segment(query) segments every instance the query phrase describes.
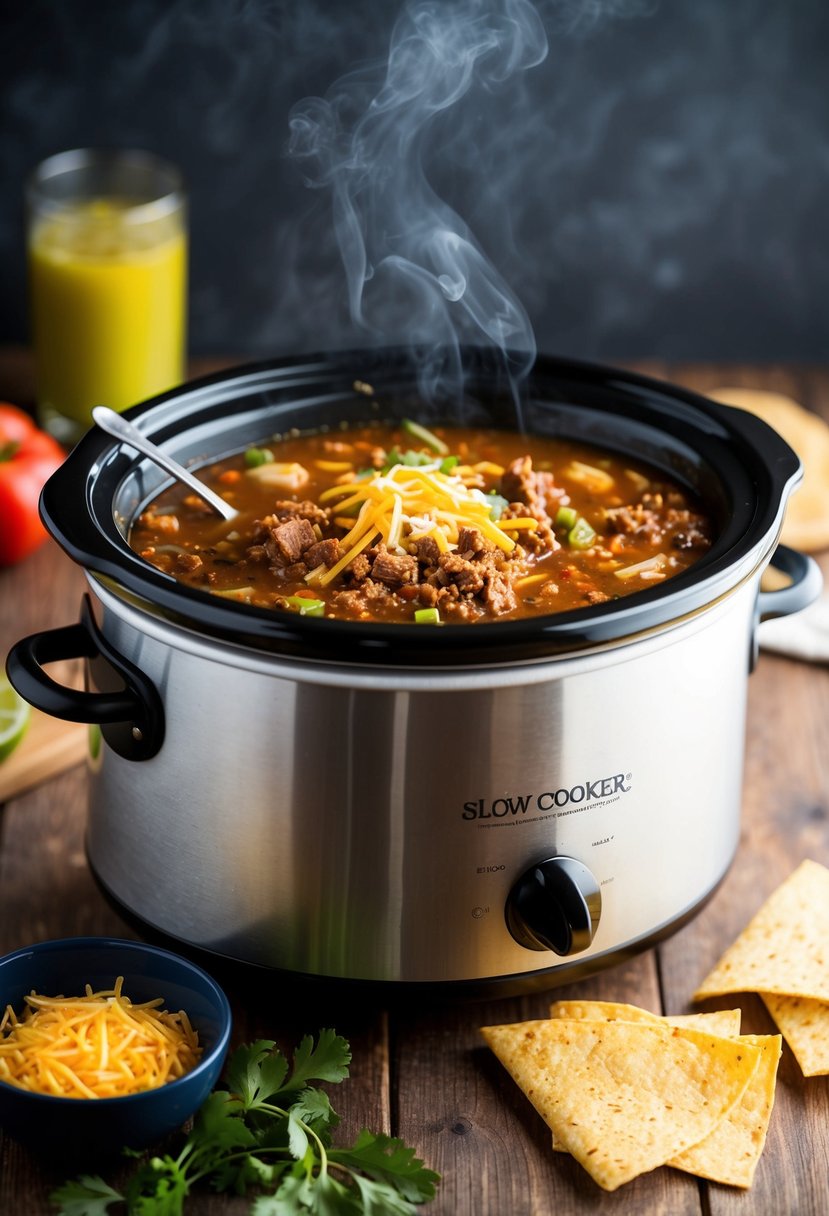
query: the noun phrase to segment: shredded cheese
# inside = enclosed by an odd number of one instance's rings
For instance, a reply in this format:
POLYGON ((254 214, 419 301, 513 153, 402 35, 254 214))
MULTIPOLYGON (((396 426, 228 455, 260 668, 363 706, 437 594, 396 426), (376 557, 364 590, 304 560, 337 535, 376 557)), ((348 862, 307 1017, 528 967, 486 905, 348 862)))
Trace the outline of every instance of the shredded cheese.
POLYGON ((626 580, 636 577, 644 579, 660 579, 665 577, 664 570, 668 563, 668 559, 665 554, 659 553, 632 565, 614 571, 616 577, 622 580, 626 580))
POLYGON ((607 492, 614 487, 615 483, 613 476, 603 469, 573 459, 565 471, 566 476, 584 485, 590 490, 597 493, 607 492))
POLYGON ((383 541, 391 552, 404 553, 408 542, 432 535, 442 553, 456 547, 462 527, 477 528, 486 538, 507 554, 515 549, 516 541, 511 534, 517 531, 537 529, 538 521, 531 517, 494 522, 491 517, 492 503, 477 487, 468 485, 458 470, 448 474, 440 470, 440 460, 432 464, 416 466, 396 465, 386 472, 378 472, 360 481, 351 480, 328 488, 319 496, 321 503, 337 503, 335 521, 350 527, 340 543, 342 557, 328 570, 313 569, 305 579, 314 586, 325 586, 372 542, 383 541), (355 521, 342 514, 358 507, 355 521))
POLYGON ((173 1013, 160 1009, 162 998, 134 1005, 122 992, 123 977, 118 977, 112 989, 93 992, 88 984, 83 997, 47 997, 33 992, 25 998, 26 1008, 19 1018, 9 1005, 0 1023, 0 1080, 28 1091, 69 1098, 108 1098, 125 1096, 158 1087, 193 1070, 201 1055, 198 1037, 184 1011, 173 1013))

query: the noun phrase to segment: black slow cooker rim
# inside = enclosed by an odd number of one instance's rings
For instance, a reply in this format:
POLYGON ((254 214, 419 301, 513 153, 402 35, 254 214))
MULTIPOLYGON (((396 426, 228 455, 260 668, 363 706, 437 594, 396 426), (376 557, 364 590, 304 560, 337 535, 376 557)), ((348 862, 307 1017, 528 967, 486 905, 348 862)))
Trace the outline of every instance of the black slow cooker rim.
MULTIPOLYGON (((658 415, 660 431, 685 437, 694 432, 693 451, 715 443, 721 462, 724 445, 733 450, 734 471, 752 464, 753 501, 734 501, 734 513, 710 551, 691 568, 657 587, 620 600, 568 612, 509 621, 428 629, 415 625, 354 622, 303 617, 226 601, 179 582, 144 561, 128 547, 111 508, 117 486, 137 459, 95 426, 85 435, 43 489, 40 512, 46 527, 74 562, 120 587, 178 625, 229 642, 298 658, 390 664, 452 666, 537 659, 616 642, 668 624, 711 603, 733 587, 733 569, 759 545, 772 550, 786 495, 800 476, 800 460, 779 435, 758 418, 675 385, 639 373, 600 364, 542 355, 537 358, 530 383, 553 380, 579 386, 585 392, 612 394, 615 406, 634 421, 645 409, 658 415), (70 502, 83 502, 84 511, 66 511, 70 502), (758 484, 760 472, 766 477, 765 492, 758 484)), ((158 444, 191 428, 194 419, 213 416, 240 390, 317 390, 330 381, 346 391, 357 377, 377 380, 377 372, 413 377, 413 352, 395 348, 291 356, 241 365, 194 380, 130 408, 125 414, 135 423, 149 414, 157 425, 141 429, 158 444)), ((496 376, 503 365, 493 364, 490 351, 464 350, 465 365, 496 376)))

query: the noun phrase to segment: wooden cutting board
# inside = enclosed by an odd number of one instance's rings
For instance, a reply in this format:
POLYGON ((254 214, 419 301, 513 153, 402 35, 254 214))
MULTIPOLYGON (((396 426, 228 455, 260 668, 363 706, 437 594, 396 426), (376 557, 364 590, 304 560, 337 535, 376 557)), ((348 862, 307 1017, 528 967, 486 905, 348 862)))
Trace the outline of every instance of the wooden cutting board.
MULTIPOLYGON (((82 761, 87 753, 87 725, 62 721, 33 708, 27 732, 18 746, 0 765, 0 804, 7 802, 82 761)), ((50 666, 50 674, 62 684, 81 687, 80 663, 63 663, 50 666)))
POLYGON ((87 751, 87 725, 58 720, 33 709, 29 727, 24 738, 12 754, 0 763, 0 804, 7 802, 83 760, 87 751))

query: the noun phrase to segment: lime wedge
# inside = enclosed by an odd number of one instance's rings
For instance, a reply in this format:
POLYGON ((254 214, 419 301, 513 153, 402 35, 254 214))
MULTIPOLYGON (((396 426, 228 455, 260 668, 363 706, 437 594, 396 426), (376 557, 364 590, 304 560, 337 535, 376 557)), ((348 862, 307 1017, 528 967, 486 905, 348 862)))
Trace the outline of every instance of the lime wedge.
POLYGON ((13 752, 25 734, 28 727, 32 708, 12 687, 4 675, 0 675, 0 763, 13 752))

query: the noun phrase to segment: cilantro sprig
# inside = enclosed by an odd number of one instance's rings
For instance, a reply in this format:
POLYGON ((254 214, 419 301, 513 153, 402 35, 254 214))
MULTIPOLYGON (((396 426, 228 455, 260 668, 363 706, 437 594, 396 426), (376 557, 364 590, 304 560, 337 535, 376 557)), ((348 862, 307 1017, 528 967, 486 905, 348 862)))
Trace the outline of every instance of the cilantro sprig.
POLYGON ((201 1107, 177 1155, 156 1156, 138 1166, 120 1192, 95 1175, 84 1174, 56 1189, 49 1198, 62 1216, 168 1216, 183 1216, 186 1198, 197 1183, 209 1183, 215 1191, 254 1196, 250 1216, 413 1216, 416 1206, 432 1199, 439 1178, 401 1140, 363 1130, 351 1147, 332 1147, 331 1131, 340 1122, 325 1091, 308 1083, 314 1081, 338 1083, 347 1078, 351 1052, 346 1040, 326 1028, 316 1038, 305 1036, 293 1053, 291 1066, 272 1040, 260 1040, 237 1049, 230 1059, 224 1077, 228 1089, 215 1089, 201 1107))

